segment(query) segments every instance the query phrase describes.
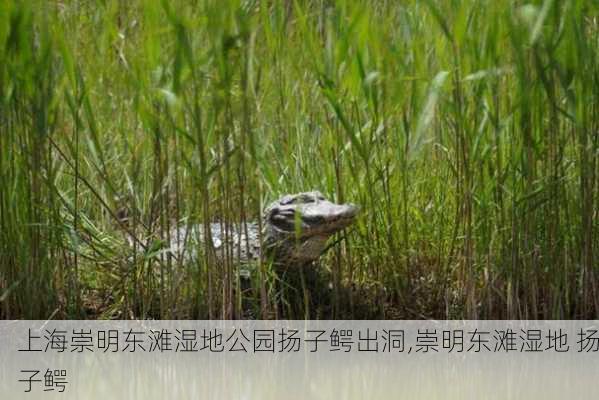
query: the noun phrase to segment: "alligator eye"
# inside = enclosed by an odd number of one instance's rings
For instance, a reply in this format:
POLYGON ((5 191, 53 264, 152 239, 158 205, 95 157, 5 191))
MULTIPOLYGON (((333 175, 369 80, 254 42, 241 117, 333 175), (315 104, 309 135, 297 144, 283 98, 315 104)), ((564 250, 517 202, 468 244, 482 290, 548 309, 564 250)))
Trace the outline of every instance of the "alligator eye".
POLYGON ((297 198, 293 196, 288 195, 286 196, 285 196, 278 202, 282 205, 286 205, 293 204, 296 202, 297 198))

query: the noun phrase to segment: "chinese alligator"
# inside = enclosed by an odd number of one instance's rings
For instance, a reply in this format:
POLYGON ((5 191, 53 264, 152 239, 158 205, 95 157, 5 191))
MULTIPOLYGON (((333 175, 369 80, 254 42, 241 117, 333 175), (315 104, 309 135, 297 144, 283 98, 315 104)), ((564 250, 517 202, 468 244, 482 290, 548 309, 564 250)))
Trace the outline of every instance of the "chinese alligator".
POLYGON ((264 261, 271 262, 274 266, 287 268, 307 265, 318 259, 325 250, 330 237, 353 223, 359 210, 355 204, 336 204, 327 200, 319 191, 313 191, 284 196, 270 204, 264 211, 262 222, 262 231, 260 235, 260 224, 253 222, 231 225, 227 231, 221 223, 211 223, 209 231, 202 225, 196 225, 189 228, 183 227, 171 232, 170 250, 175 256, 187 259, 195 257, 195 246, 188 246, 196 240, 205 244, 205 233, 210 234, 216 259, 223 260, 228 251, 231 258, 241 266, 248 266, 258 261, 262 256, 264 261))

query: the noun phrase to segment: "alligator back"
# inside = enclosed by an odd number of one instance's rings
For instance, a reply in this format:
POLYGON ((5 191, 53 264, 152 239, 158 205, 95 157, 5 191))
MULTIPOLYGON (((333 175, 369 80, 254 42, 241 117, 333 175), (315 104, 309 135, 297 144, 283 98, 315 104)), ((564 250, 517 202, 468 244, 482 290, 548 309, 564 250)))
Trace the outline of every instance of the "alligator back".
MULTIPOLYGON (((212 240, 212 247, 217 259, 224 260, 228 254, 231 259, 242 264, 248 263, 260 259, 260 241, 259 228, 256 222, 241 224, 232 224, 226 228, 224 224, 218 223, 210 223, 210 233, 212 240)), ((186 260, 195 260, 199 252, 204 252, 206 248, 205 228, 203 224, 196 224, 188 227, 186 226, 171 230, 170 240, 171 240, 169 249, 176 257, 180 257, 186 260)))

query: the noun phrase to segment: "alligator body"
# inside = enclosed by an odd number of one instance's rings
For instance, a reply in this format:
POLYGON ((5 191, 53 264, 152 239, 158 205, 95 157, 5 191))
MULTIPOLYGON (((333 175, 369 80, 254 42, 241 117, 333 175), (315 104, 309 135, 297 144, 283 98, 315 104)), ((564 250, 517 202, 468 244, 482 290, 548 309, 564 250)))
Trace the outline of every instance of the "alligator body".
POLYGON ((269 205, 264 212, 261 225, 256 222, 233 224, 227 228, 221 223, 211 223, 208 231, 203 225, 180 228, 171 233, 170 252, 186 259, 196 257, 198 244, 206 243, 206 234, 210 234, 215 257, 223 260, 228 252, 230 258, 242 265, 251 264, 261 259, 271 262, 276 266, 290 267, 307 265, 318 259, 326 248, 327 242, 330 237, 353 223, 359 209, 355 204, 336 204, 327 200, 320 192, 314 191, 284 196, 269 205))

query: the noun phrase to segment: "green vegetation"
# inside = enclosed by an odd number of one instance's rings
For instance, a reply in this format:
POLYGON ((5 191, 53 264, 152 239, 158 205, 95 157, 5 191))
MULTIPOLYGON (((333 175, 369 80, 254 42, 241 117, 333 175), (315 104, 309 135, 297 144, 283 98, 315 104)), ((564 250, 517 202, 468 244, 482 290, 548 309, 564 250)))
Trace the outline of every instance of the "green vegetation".
MULTIPOLYGON (((160 251, 172 226, 209 221, 237 222, 257 218, 266 203, 281 194, 317 189, 336 202, 350 201, 362 205, 360 220, 322 260, 319 276, 333 287, 316 308, 278 317, 361 318, 599 318, 599 4, 587 0, 501 1, 482 0, 420 1, 233 1, 7 1, 0 2, 0 318, 230 318, 238 315, 242 302, 233 259, 221 265, 203 257, 195 265, 185 265, 160 251), (127 240, 129 233, 136 238, 132 247, 127 240)), ((251 296, 260 317, 270 317, 294 296, 309 304, 309 290, 279 290, 271 267, 261 266, 251 296)))

